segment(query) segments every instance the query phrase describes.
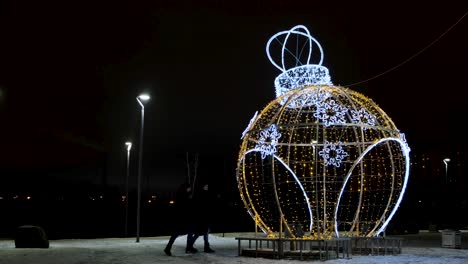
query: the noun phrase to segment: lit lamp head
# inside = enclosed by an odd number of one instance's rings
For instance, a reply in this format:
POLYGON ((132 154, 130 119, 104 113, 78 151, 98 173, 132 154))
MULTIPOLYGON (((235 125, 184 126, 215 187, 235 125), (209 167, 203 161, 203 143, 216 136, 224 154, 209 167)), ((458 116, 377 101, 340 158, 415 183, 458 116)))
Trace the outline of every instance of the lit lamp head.
POLYGON ((150 96, 146 94, 142 94, 140 95, 136 98, 139 103, 142 106, 140 107, 144 107, 143 103, 148 101, 150 98, 150 96))
POLYGON ((445 163, 446 166, 449 161, 450 163, 450 159, 448 158, 446 158, 442 161, 445 163))
POLYGON ((146 94, 142 94, 138 96, 139 99, 145 101, 146 101, 150 99, 150 96, 146 94))
POLYGON ((126 142, 125 144, 127 147, 127 151, 130 151, 132 146, 132 143, 130 142, 126 142))

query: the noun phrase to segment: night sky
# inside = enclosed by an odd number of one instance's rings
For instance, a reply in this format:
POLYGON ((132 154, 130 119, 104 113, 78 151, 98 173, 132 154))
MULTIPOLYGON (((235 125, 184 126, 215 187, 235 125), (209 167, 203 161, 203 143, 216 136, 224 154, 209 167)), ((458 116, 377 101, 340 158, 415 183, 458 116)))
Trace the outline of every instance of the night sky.
MULTIPOLYGON (((145 109, 143 176, 150 179, 151 188, 158 191, 174 189, 186 174, 186 153, 199 155, 199 174, 225 182, 233 182, 241 134, 254 114, 275 98, 273 80, 280 73, 269 61, 265 53, 266 43, 272 35, 300 24, 305 25, 322 45, 324 52, 324 66, 328 67, 334 84, 348 87, 371 98, 391 117, 414 151, 427 151, 447 153, 455 149, 466 152, 466 130, 462 127, 466 118, 466 78, 468 71, 468 15, 442 37, 438 38, 467 13, 467 1, 448 1, 437 3, 410 4, 406 2, 338 3, 321 4, 316 1, 235 1, 231 4, 224 1, 82 1, 73 3, 66 1, 1 1, 0 6, 0 110, 1 130, 0 172, 4 186, 8 178, 23 179, 55 177, 67 182, 84 180, 112 184, 122 184, 125 172, 125 140, 139 143, 140 107, 135 98, 139 93, 146 92, 152 97, 145 109), (407 62, 372 80, 366 81, 391 69, 410 58, 407 62), (434 44, 422 50, 437 39, 434 44)), ((132 151, 132 179, 136 176, 138 145, 132 151)))

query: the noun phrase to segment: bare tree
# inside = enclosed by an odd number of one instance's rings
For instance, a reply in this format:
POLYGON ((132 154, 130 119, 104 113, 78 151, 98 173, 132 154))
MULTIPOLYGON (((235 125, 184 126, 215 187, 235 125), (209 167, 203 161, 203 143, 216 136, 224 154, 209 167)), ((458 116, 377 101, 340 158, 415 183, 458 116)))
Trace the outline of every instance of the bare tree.
POLYGON ((198 161, 199 154, 197 153, 196 153, 193 161, 190 161, 189 154, 187 151, 186 156, 186 161, 188 182, 192 187, 192 196, 193 194, 195 189, 195 185, 197 177, 197 172, 199 159, 198 161), (193 182, 191 176, 191 170, 193 166, 193 182))

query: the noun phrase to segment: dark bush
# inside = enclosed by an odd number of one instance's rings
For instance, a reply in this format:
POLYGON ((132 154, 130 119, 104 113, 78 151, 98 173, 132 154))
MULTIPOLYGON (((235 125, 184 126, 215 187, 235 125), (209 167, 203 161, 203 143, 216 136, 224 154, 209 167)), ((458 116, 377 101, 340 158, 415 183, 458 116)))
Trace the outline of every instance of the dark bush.
POLYGON ((16 248, 49 248, 49 242, 44 229, 38 226, 28 225, 25 225, 18 227, 15 238, 15 244, 16 248))

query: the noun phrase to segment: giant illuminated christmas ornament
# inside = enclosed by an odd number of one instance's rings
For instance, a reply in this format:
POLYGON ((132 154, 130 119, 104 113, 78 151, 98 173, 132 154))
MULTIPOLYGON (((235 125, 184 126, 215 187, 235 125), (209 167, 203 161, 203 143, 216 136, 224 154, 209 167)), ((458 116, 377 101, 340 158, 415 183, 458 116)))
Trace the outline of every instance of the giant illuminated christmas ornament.
POLYGON ((378 236, 386 227, 399 207, 407 184, 409 173, 409 148, 405 138, 385 112, 372 100, 361 94, 347 88, 333 85, 327 68, 321 65, 323 60, 323 51, 318 41, 312 37, 306 27, 300 25, 274 35, 268 41, 266 49, 269 60, 282 72, 275 80, 276 98, 261 111, 256 113, 243 133, 237 168, 237 182, 241 197, 248 212, 261 230, 270 237, 278 237, 280 232, 296 238, 325 239, 354 236, 378 236), (277 64, 269 54, 276 43, 281 56, 281 64, 277 64), (319 64, 311 64, 313 47, 317 47, 321 55, 315 56, 319 64), (287 69, 287 64, 293 62, 293 67, 287 69))

